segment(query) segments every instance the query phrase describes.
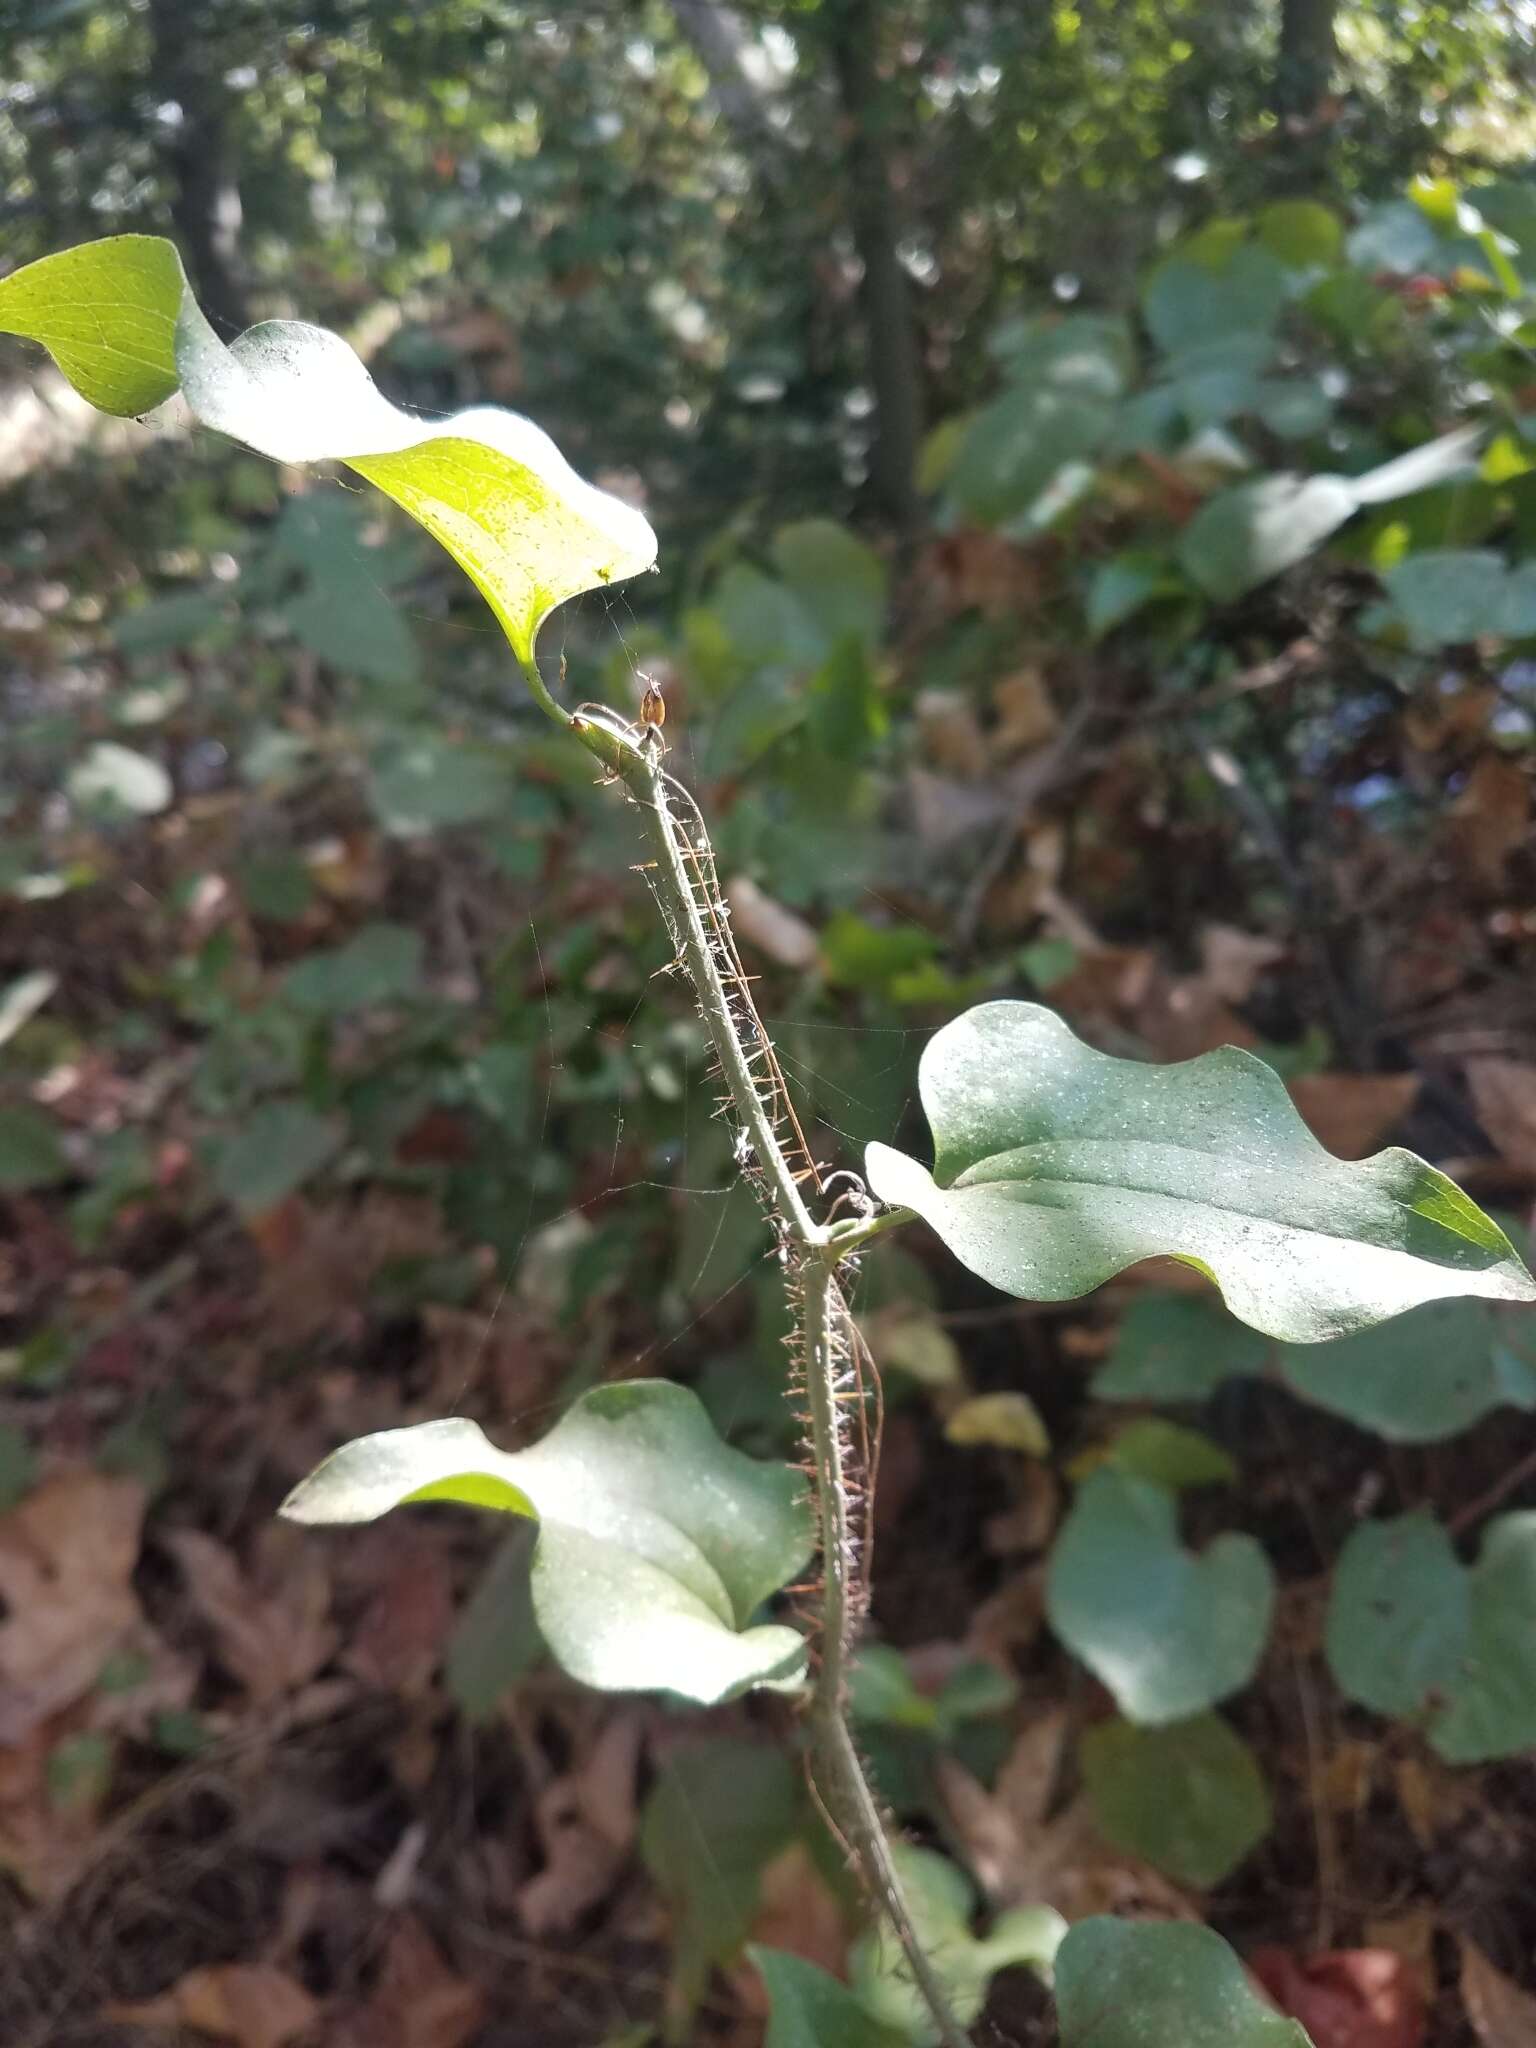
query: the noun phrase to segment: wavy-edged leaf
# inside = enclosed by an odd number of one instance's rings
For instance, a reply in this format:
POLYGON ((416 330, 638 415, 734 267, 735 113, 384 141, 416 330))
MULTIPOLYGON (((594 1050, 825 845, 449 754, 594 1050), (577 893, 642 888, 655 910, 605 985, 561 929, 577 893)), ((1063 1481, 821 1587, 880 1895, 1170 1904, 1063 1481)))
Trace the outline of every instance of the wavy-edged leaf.
POLYGON ((1074 1925, 1062 1943, 1056 1962, 1056 1995, 1062 2048, 1312 2048, 1301 2023, 1279 2015, 1256 1994, 1235 1952, 1210 1929, 1181 1923, 1148 1924, 1097 1916, 1074 1925))
POLYGON ((659 1380, 607 1384, 584 1395, 539 1444, 516 1453, 498 1451, 471 1420, 454 1418, 368 1436, 342 1447, 294 1490, 281 1512, 308 1525, 369 1521, 409 1501, 450 1500, 532 1516, 540 1524, 532 1577, 535 1615, 551 1651, 569 1674, 603 1690, 663 1689, 709 1704, 762 1684, 791 1682, 804 1667, 804 1640, 793 1628, 751 1624, 758 1606, 798 1572, 811 1551, 809 1522, 797 1474, 753 1460, 719 1441, 698 1398, 680 1386, 659 1380))
POLYGON ((1273 1604, 1274 1574, 1259 1544, 1246 1534, 1223 1534, 1197 1556, 1179 1543, 1175 1498, 1158 1484, 1120 1472, 1105 1469, 1085 1481, 1055 1543, 1047 1583, 1047 1612, 1054 1631, 1109 1689, 1124 1715, 1142 1725, 1161 1725, 1197 1715, 1248 1683, 1263 1651, 1273 1604))
POLYGON ((0 283, 0 328, 41 341, 79 392, 104 410, 121 415, 143 413, 181 388, 196 419, 281 462, 343 461, 395 500, 444 545, 486 596, 521 659, 528 660, 541 621, 565 599, 639 573, 655 561, 655 535, 640 512, 576 476, 550 438, 530 421, 497 408, 475 407, 435 423, 414 418, 384 398, 351 346, 326 330, 295 321, 263 321, 226 346, 201 315, 172 244, 152 237, 124 236, 88 243, 25 267, 0 283))
POLYGON ((1275 1071, 1248 1053, 1230 1046, 1162 1068, 1105 1055, 1083 1045, 1056 1014, 1032 1003, 992 1002, 973 1009, 940 1030, 922 1053, 918 1085, 937 1143, 934 1171, 884 1144, 869 1145, 866 1177, 882 1201, 916 1210, 968 1268, 1010 1294, 1044 1301, 1075 1298, 1148 1256, 1171 1255, 1209 1274, 1240 1319, 1281 1339, 1309 1343, 1361 1329, 1423 1302, 1460 1294, 1529 1301, 1536 1286, 1505 1235, 1451 1181, 1409 1152, 1394 1147, 1359 1163, 1338 1161, 1307 1131, 1275 1071))

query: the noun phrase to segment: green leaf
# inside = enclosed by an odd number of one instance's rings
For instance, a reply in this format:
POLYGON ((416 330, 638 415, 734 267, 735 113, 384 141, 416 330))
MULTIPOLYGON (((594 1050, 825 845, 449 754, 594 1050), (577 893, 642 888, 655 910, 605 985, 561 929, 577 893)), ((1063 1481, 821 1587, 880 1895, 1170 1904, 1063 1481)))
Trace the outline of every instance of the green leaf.
POLYGON ((1117 627, 1159 596, 1179 594, 1185 588, 1162 555, 1129 549, 1109 559, 1095 570, 1086 601, 1086 620, 1090 637, 1096 640, 1117 627))
POLYGON ((1178 545, 1179 563, 1204 592, 1219 601, 1232 601, 1303 559, 1351 516, 1358 503, 1349 482, 1334 476, 1303 477, 1282 473, 1242 483, 1207 500, 1184 530, 1178 545))
POLYGON ((1169 353, 1220 335, 1251 332, 1266 334, 1275 326, 1286 300, 1287 286, 1283 265, 1266 249, 1240 245, 1217 267, 1180 254, 1170 257, 1153 271, 1143 295, 1143 310, 1149 331, 1159 346, 1169 353))
POLYGON ((507 1693, 538 1661, 545 1649, 532 1608, 531 1565, 537 1532, 531 1523, 515 1522, 498 1547, 462 1611, 450 1639, 444 1662, 444 1683, 451 1698, 472 1723, 491 1721, 507 1693))
POLYGON ((1271 1350, 1263 1336, 1245 1327, 1209 1297, 1148 1293, 1134 1301, 1124 1315, 1106 1364, 1093 1376, 1093 1393, 1103 1400, 1204 1400, 1229 1378, 1263 1373, 1271 1350))
POLYGON ((1177 1537, 1175 1497, 1150 1481, 1106 1469, 1084 1483, 1056 1541, 1047 1578, 1047 1613, 1056 1633, 1110 1690, 1124 1714, 1138 1723, 1157 1725, 1196 1715, 1247 1684, 1257 1666, 1268 1631, 1274 1592, 1273 1574, 1261 1548, 1249 1535, 1222 1534, 1199 1557, 1182 1548, 1177 1537))
POLYGON ((530 659, 539 624, 564 599, 639 573, 655 560, 655 537, 641 513, 578 478, 543 431, 515 414, 480 406, 435 423, 414 419, 381 396, 355 352, 337 335, 294 321, 264 321, 225 346, 197 308, 170 243, 127 235, 96 242, 23 268, 0 283, 0 326, 43 342, 77 390, 107 411, 131 415, 163 401, 180 385, 195 418, 280 462, 343 461, 394 499, 446 547, 484 594, 522 660, 530 659))
POLYGON ((1447 1702, 1431 1723, 1430 1740, 1440 1757, 1453 1764, 1475 1764, 1522 1753, 1536 1746, 1536 1512, 1528 1511, 1501 1516, 1486 1529, 1480 1557, 1470 1576, 1471 1632, 1466 1655, 1454 1682, 1446 1687, 1447 1702))
MULTIPOLYGON (((1063 1917, 1049 1906, 1016 1909, 1000 1916, 987 1936, 977 1938, 969 1926, 976 1900, 965 1875, 942 1855, 897 1842, 893 1853, 916 1937, 948 1993, 953 2011, 964 2027, 980 2015, 992 1976, 1004 1967, 1027 1965, 1047 1975, 1066 1926, 1063 1917)), ((918 2048, 928 2048, 939 2039, 895 1936, 884 1916, 855 1943, 849 1959, 851 1985, 861 2006, 881 2024, 918 2048)))
POLYGON ((1264 1779, 1251 1750, 1220 1717, 1209 1713, 1159 1728, 1143 1728, 1119 1719, 1098 1724, 1084 1735, 1080 1752, 1083 1777, 1097 1822, 1111 1843, 1159 1867, 1181 1882, 1208 1889, 1230 1875, 1269 1830, 1273 1812, 1264 1779))
POLYGON ((849 635, 865 650, 878 646, 883 631, 886 606, 886 570, 878 554, 840 525, 828 519, 809 519, 780 528, 771 544, 774 564, 803 609, 821 630, 829 649, 849 635))
POLYGON ((67 1177, 71 1169, 54 1120, 29 1103, 0 1108, 0 1193, 18 1193, 57 1183, 67 1177))
POLYGON ((1455 1435, 1503 1404, 1529 1411, 1536 1409, 1536 1371, 1503 1344, 1499 1313, 1478 1300, 1429 1303, 1381 1326, 1324 1345, 1284 1346, 1279 1355, 1283 1380, 1301 1397, 1392 1442, 1428 1442, 1455 1435))
POLYGON ((68 773, 69 797, 83 809, 107 816, 152 816, 166 809, 172 799, 172 781, 163 767, 148 756, 114 742, 101 742, 93 745, 68 773))
POLYGON ((338 1135, 330 1122, 298 1102, 280 1101, 262 1105, 219 1149, 213 1177, 219 1192, 246 1217, 264 1214, 292 1194, 326 1164, 338 1148, 338 1135))
POLYGON ((977 413, 959 448, 947 486, 952 497, 971 518, 992 526, 1031 512, 1066 466, 1083 462, 1097 453, 1108 435, 1114 414, 1107 401, 1037 388, 1012 390, 977 413))
POLYGON ((1536 631, 1536 615, 1528 573, 1511 574, 1501 554, 1485 549, 1421 549, 1386 570, 1382 577, 1396 617, 1402 622, 1414 647, 1425 650, 1468 642, 1492 633, 1521 639, 1536 631))
POLYGON ((373 810, 386 831, 397 837, 420 837, 440 829, 481 822, 505 812, 511 804, 511 781, 501 761, 469 746, 423 734, 397 744, 385 751, 373 766, 369 792, 373 810))
POLYGON ((770 2009, 764 2048, 903 2048, 909 2037, 884 2028, 871 2018, 847 1987, 818 1966, 798 1956, 755 1945, 746 1950, 767 1988, 770 2009))
POLYGON ((1097 1916, 1074 1925, 1062 1943, 1056 1959, 1056 1998, 1062 2048, 1312 2048, 1300 2023, 1277 2014, 1253 1989, 1238 1958, 1222 1939, 1207 1928, 1178 1923, 1148 1924, 1097 1916))
POLYGON ((321 1016, 342 1016, 418 992, 421 986, 423 945, 420 934, 409 927, 378 921, 363 927, 344 946, 308 956, 289 972, 284 985, 286 996, 299 1008, 321 1016))
POLYGON ((1118 1432, 1109 1449, 1108 1460, 1117 1469, 1154 1482, 1175 1492, 1188 1488, 1231 1484, 1237 1478, 1237 1466, 1229 1455, 1202 1432, 1156 1417, 1142 1417, 1128 1424, 1118 1432))
POLYGON ((0 282, 0 329, 41 342, 73 387, 93 405, 118 417, 144 414, 170 398, 181 384, 175 358, 176 322, 184 288, 182 266, 171 244, 159 238, 134 235, 81 245, 29 264, 0 282))
POLYGON ((640 1819, 639 1853, 671 1906, 673 2001, 687 2014, 696 2006, 711 1969, 737 1955, 755 1919, 763 1869, 793 1841, 802 1815, 797 1775, 782 1749, 719 1736, 672 1749, 666 1756, 640 1819))
POLYGON ((1431 1745, 1448 1763, 1476 1764, 1522 1753, 1536 1745, 1536 1512, 1509 1513, 1488 1526, 1478 1563, 1469 1571, 1457 1560, 1448 1535, 1425 1510, 1356 1529, 1341 1552, 1330 1603, 1326 1642, 1329 1665, 1342 1691, 1379 1713, 1424 1720, 1431 1745))
POLYGON ((36 1455, 27 1436, 14 1424, 0 1424, 0 1513, 9 1512, 31 1490, 36 1478, 36 1455))
POLYGON ((1316 201, 1290 200, 1273 203, 1259 213, 1256 224, 1258 237, 1263 246, 1291 269, 1333 265, 1340 257, 1343 246, 1343 227, 1337 215, 1316 201))
POLYGON ((517 1453, 502 1453, 467 1419, 455 1418, 364 1437, 339 1449, 292 1492, 281 1512, 290 1519, 315 1525, 369 1521, 408 1501, 451 1500, 528 1515, 540 1524, 533 1571, 534 1613, 552 1653, 568 1673, 602 1690, 667 1690, 709 1704, 765 1683, 787 1684, 804 1669, 805 1641, 793 1628, 751 1624, 757 1608, 800 1569, 810 1552, 809 1521, 798 1476, 786 1468, 757 1463, 719 1441, 697 1396, 672 1382, 639 1381, 606 1385, 584 1395, 540 1443, 517 1453))
POLYGON ((1344 1694, 1381 1714, 1405 1718, 1420 1716, 1442 1688, 1454 1683, 1470 1637, 1471 1607, 1468 1578, 1444 1529, 1427 1510, 1363 1524, 1353 1531, 1340 1553, 1331 1590, 1326 1629, 1326 1655, 1333 1675, 1344 1694))
POLYGON ((1230 1309, 1253 1327, 1287 1340, 1309 1342, 1359 1329, 1425 1301, 1462 1293, 1508 1300, 1536 1300, 1535 1283, 1501 1230, 1444 1176, 1396 1147, 1354 1164, 1336 1160, 1309 1134, 1273 1068, 1231 1046, 1167 1068, 1114 1058, 1084 1046, 1052 1011, 1022 1002, 993 1002, 975 1008, 937 1032, 921 1056, 918 1085, 937 1143, 935 1171, 878 1142, 867 1147, 866 1178, 881 1200, 919 1213, 969 1269, 1013 1295, 1052 1302, 1083 1294, 1141 1259, 1175 1255, 1215 1279, 1230 1309))

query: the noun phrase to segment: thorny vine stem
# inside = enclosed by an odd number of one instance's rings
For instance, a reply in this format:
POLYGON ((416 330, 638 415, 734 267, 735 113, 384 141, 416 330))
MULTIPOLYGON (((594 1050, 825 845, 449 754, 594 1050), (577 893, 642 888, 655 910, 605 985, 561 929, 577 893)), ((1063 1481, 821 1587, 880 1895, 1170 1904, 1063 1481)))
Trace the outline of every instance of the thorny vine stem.
POLYGON ((809 1713, 812 1771, 833 1822, 853 1854, 866 1887, 889 1923, 945 2048, 969 2048, 969 2039, 913 1926, 884 1822, 849 1729, 847 1705, 849 1663, 862 1611, 840 1388, 858 1338, 838 1280, 838 1265, 874 1228, 831 1228, 812 1217, 776 1127, 775 1107, 752 1070, 757 1048, 743 1043, 739 998, 734 1004, 695 887, 699 850, 673 809, 677 786, 665 771, 659 732, 635 727, 605 707, 588 705, 571 715, 556 704, 531 658, 524 667, 539 707, 577 739, 627 791, 641 812, 654 859, 647 873, 680 962, 689 976, 740 1126, 747 1135, 779 1228, 789 1293, 800 1319, 816 1500, 823 1563, 820 1663, 809 1713))

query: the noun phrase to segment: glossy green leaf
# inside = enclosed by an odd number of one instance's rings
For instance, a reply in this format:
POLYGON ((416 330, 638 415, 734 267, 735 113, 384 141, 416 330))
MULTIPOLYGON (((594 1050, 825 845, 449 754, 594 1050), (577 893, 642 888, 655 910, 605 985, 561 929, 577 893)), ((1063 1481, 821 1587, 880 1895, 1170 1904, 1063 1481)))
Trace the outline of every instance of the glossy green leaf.
POLYGON ((1138 1297, 1124 1313, 1106 1364, 1093 1376, 1093 1393, 1103 1400, 1197 1401, 1206 1399, 1229 1378, 1263 1373, 1272 1348, 1262 1335, 1239 1322, 1211 1297, 1149 1292, 1138 1297))
POLYGON ((155 237, 132 235, 84 244, 41 259, 0 280, 0 329, 41 342, 77 391, 100 410, 123 417, 146 413, 173 396, 181 381, 175 358, 176 325, 184 288, 182 267, 172 244, 155 237))
POLYGON ((533 1571, 534 1613, 552 1653, 571 1675, 603 1690, 667 1690, 709 1704, 760 1684, 792 1682, 804 1668, 804 1638, 782 1624, 751 1625, 756 1609, 802 1567, 811 1546, 801 1480, 787 1468, 757 1463, 719 1441, 697 1396, 670 1381, 607 1384, 583 1396, 540 1443, 517 1453, 500 1452, 468 1419, 454 1418, 368 1436, 340 1448, 292 1492, 281 1512, 309 1525, 369 1521, 409 1501, 454 1500, 531 1516, 540 1524, 533 1571))
POLYGON ((816 1965, 796 1955, 754 1945, 746 1951, 762 1976, 769 1998, 769 2017, 763 2048, 904 2048, 910 2037, 884 2027, 872 2018, 844 1984, 816 1965))
POLYGON ((672 1999, 685 2014, 693 2012, 711 1969, 732 1959, 742 1947, 756 1915, 763 1871, 794 1839, 802 1819, 802 1780, 782 1749, 723 1736, 675 1747, 666 1754, 641 1816, 639 1853, 669 1904, 672 1922, 672 1999))
POLYGON ((110 412, 140 413, 180 388, 198 420, 281 462, 343 461, 394 499, 442 543, 481 589, 521 658, 529 659, 539 624, 564 599, 639 573, 655 560, 655 537, 641 513, 578 478, 543 431, 511 412, 479 406, 437 423, 415 419, 382 397, 356 353, 334 333, 293 321, 261 322, 225 346, 198 310, 171 244, 136 235, 97 241, 26 267, 0 283, 0 327, 42 341, 81 394, 110 412))
POLYGON ((922 1055, 918 1085, 937 1143, 935 1171, 878 1142, 867 1149, 867 1181, 883 1202, 915 1209, 969 1268, 1008 1293, 1039 1300, 1063 1300, 1086 1292, 1138 1261, 1159 1254, 1176 1256, 1214 1278, 1231 1310, 1255 1328, 1292 1341, 1315 1341, 1367 1326, 1422 1302, 1462 1293, 1509 1300, 1536 1300, 1534 1282, 1502 1231, 1446 1178, 1408 1152, 1393 1148, 1356 1164, 1333 1159, 1307 1130, 1273 1068, 1230 1046, 1166 1068, 1110 1057, 1085 1046, 1054 1013, 1033 1004, 995 1001, 971 1010, 936 1033, 922 1055))
POLYGON ((1174 1495, 1152 1482, 1109 1469, 1093 1474, 1081 1488, 1052 1552, 1047 1585, 1047 1612, 1054 1631, 1109 1689, 1125 1716, 1141 1724, 1158 1725, 1197 1715, 1245 1685, 1254 1673, 1267 1636, 1274 1595, 1273 1573, 1260 1546, 1247 1534, 1222 1534, 1198 1557, 1179 1544, 1174 1495))
POLYGON ((0 1107, 0 1193, 16 1193, 54 1184, 68 1177, 70 1166, 62 1145, 58 1125, 45 1112, 29 1103, 0 1107))
MULTIPOLYGON (((934 1852, 897 1843, 894 1851, 913 1930, 948 1993, 954 2013, 967 2026, 980 2014, 992 1976, 1005 1967, 1025 1965, 1047 1976, 1067 1923, 1051 1906, 1019 1908, 1000 1915, 987 1935, 978 1938, 970 1929, 976 1901, 970 1882, 954 1864, 934 1852)), ((918 2048, 930 2048, 939 2038, 894 1935, 884 1917, 859 1938, 849 1956, 850 1982, 859 2002, 878 2022, 918 2048)))
POLYGON ((1364 1525, 1353 1533, 1340 1556, 1330 1601, 1326 1643, 1331 1671, 1344 1692, 1377 1712, 1421 1721, 1435 1750, 1450 1763, 1473 1764, 1519 1754, 1536 1745, 1536 1512, 1509 1513, 1488 1525, 1478 1561, 1469 1571, 1458 1561, 1448 1535, 1426 1511, 1364 1525))
POLYGON ((1063 1941, 1056 1960, 1056 1998, 1062 2048, 1312 2048, 1301 2023, 1281 2016, 1255 1992, 1235 1952, 1210 1929, 1181 1923, 1149 1924, 1098 1916, 1076 1924, 1063 1941))
POLYGON ((1093 1726, 1084 1736, 1080 1754, 1083 1778, 1099 1828, 1115 1845, 1157 1866, 1181 1882, 1208 1889, 1230 1875, 1268 1831, 1273 1821, 1269 1795, 1253 1752, 1221 1717, 1209 1713, 1158 1728, 1140 1727, 1119 1718, 1093 1726))
POLYGON ((1380 1326, 1324 1345, 1283 1346, 1278 1358, 1283 1379, 1298 1395, 1392 1442, 1430 1442, 1457 1434, 1500 1406, 1536 1410, 1536 1369, 1506 1344, 1503 1318, 1515 1315, 1474 1300, 1429 1303, 1380 1326))

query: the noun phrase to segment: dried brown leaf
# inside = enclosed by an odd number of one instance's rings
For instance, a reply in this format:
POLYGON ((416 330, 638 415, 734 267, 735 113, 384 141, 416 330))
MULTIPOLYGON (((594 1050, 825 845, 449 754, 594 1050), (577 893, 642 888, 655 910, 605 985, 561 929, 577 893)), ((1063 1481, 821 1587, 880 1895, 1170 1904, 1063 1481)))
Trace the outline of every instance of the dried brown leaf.
POLYGON ((301 1687, 318 1672, 334 1652, 338 1638, 329 1620, 330 1584, 322 1554, 316 1547, 287 1541, 288 1531, 275 1531, 274 1550, 286 1551, 287 1570, 270 1591, 251 1582, 226 1547, 202 1530, 184 1529, 169 1531, 160 1538, 182 1567, 192 1605, 210 1628, 220 1661, 258 1703, 268 1704, 301 1687))
POLYGON ((1475 1944, 1464 1938, 1460 1942, 1460 1987, 1466 2014, 1483 2048, 1532 2048, 1536 2042, 1536 1998, 1499 1970, 1475 1944))
POLYGON ((1536 1065, 1491 1056, 1471 1058, 1466 1063, 1467 1078, 1479 1119, 1502 1157, 1529 1175, 1536 1176, 1536 1065))
POLYGON ((139 1554, 145 1497, 137 1482, 82 1470, 47 1480, 0 1521, 0 1743, 17 1744, 53 1714, 90 1691, 108 1658, 142 1622, 131 1579, 139 1554))
POLYGON ((1419 1093, 1420 1079, 1414 1072, 1395 1075, 1362 1075, 1327 1073, 1294 1077, 1287 1087, 1304 1121, 1323 1145, 1340 1158, 1360 1159, 1379 1149, 1388 1135, 1412 1107, 1419 1093))
POLYGON ((774 899, 749 876, 742 874, 731 877, 725 889, 735 931, 750 947, 780 966, 803 971, 815 963, 819 947, 818 935, 812 926, 774 899))

